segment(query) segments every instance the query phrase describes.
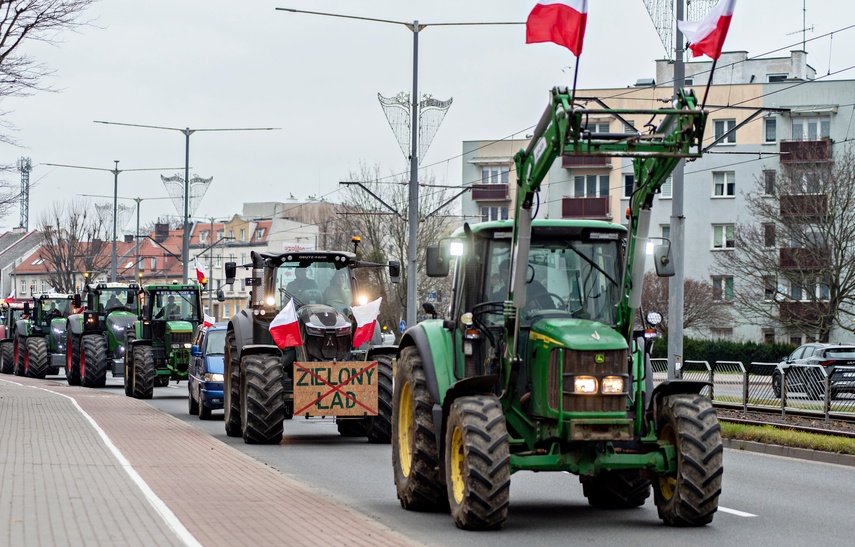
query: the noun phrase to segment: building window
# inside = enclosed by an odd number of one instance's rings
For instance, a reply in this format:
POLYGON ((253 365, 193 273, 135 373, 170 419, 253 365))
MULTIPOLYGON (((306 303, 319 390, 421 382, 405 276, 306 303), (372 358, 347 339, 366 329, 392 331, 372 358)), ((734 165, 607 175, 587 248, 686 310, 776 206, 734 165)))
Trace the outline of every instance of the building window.
POLYGON ((234 230, 229 230, 229 238, 233 240, 234 240, 234 230))
POLYGON ((667 225, 662 225, 660 226, 661 230, 661 237, 664 239, 670 239, 670 226, 669 224, 667 225))
POLYGON ((236 315, 240 313, 240 304, 238 303, 236 303, 234 307, 234 314, 236 315))
POLYGON ((507 220, 508 218, 508 206, 500 207, 495 206, 491 207, 486 207, 486 206, 481 208, 481 217, 484 222, 488 221, 507 220))
POLYGON ((151 257, 150 262, 150 269, 152 270, 156 270, 157 266, 157 261, 156 257, 151 257))
POLYGON ((776 226, 772 223, 763 223, 764 248, 774 248, 776 244, 775 236, 776 234, 776 226))
POLYGON ((215 266, 219 268, 220 267, 222 266, 222 256, 220 255, 216 255, 215 258, 215 266))
POLYGON ((223 306, 223 318, 226 319, 230 319, 229 309, 229 305, 225 304, 223 306))
POLYGON ((779 73, 777 74, 768 74, 767 77, 767 82, 770 83, 781 82, 787 79, 788 74, 784 73, 779 73))
POLYGON ((201 230, 199 236, 199 243, 202 244, 206 244, 207 241, 208 231, 204 230, 201 230))
POLYGON ((693 86, 694 84, 694 80, 692 77, 688 77, 684 79, 684 85, 688 87, 689 86, 693 86))
POLYGON ((585 176, 574 176, 574 197, 580 198, 583 197, 589 197, 608 196, 609 190, 609 175, 587 175, 585 176))
POLYGON ((713 249, 729 249, 734 248, 735 232, 735 226, 731 225, 713 225, 713 249))
POLYGON ((764 191, 764 195, 771 196, 775 194, 775 188, 776 172, 773 170, 763 170, 764 191))
POLYGON ((230 254, 229 257, 229 261, 232 262, 236 262, 236 258, 234 254, 230 254))
POLYGON ((42 293, 46 293, 47 291, 47 283, 45 279, 41 280, 41 291, 42 293))
POLYGON ((712 328, 711 332, 714 338, 719 339, 729 340, 733 339, 733 328, 712 328))
POLYGON ((243 252, 240 256, 240 262, 241 264, 245 264, 246 262, 246 254, 244 253, 243 252))
POLYGON ((731 276, 712 276, 713 298, 716 300, 732 301, 734 298, 733 288, 734 278, 731 276))
POLYGON ((830 116, 819 116, 817 117, 796 117, 792 119, 791 126, 792 130, 791 137, 794 140, 818 140, 830 137, 830 116))
POLYGON ((714 197, 735 197, 735 172, 713 172, 714 186, 714 197))
POLYGON ((508 184, 509 178, 509 167, 505 165, 498 166, 482 166, 482 177, 481 182, 484 184, 508 184))
POLYGON ((763 276, 763 285, 764 295, 763 300, 770 301, 774 299, 777 293, 777 285, 774 276, 763 276))
POLYGON ((602 123, 590 123, 583 128, 583 131, 587 130, 593 133, 608 133, 610 124, 607 121, 602 123))
POLYGON ((639 131, 635 128, 635 124, 634 120, 626 119, 625 118, 625 123, 623 125, 623 131, 626 133, 636 133, 639 131))
POLYGON ((24 294, 25 296, 27 291, 26 282, 25 280, 21 280, 20 287, 20 293, 23 297, 24 294))
POLYGON ((769 118, 765 118, 764 123, 764 142, 776 142, 777 138, 776 122, 776 118, 771 117, 769 118))
POLYGON ((218 240, 222 239, 224 235, 224 231, 222 230, 218 230, 217 233, 217 238, 218 240))
POLYGON ((718 144, 736 144, 736 132, 734 130, 736 126, 736 119, 726 119, 724 120, 714 120, 714 138, 718 141, 723 135, 728 134, 718 144))
POLYGON ((762 331, 763 343, 767 344, 771 344, 775 342, 775 330, 772 328, 764 328, 762 331))
POLYGON ((624 174, 623 197, 628 199, 632 195, 634 187, 634 175, 630 174, 624 174))
POLYGON ((246 240, 246 230, 244 229, 240 229, 240 237, 239 241, 243 242, 244 241, 246 240))
POLYGON ((665 181, 660 188, 660 193, 659 191, 660 198, 667 199, 672 198, 672 190, 673 186, 672 182, 672 178, 670 175, 665 181))
POLYGON ((266 230, 262 228, 256 230, 256 240, 262 240, 264 236, 265 231, 266 230))

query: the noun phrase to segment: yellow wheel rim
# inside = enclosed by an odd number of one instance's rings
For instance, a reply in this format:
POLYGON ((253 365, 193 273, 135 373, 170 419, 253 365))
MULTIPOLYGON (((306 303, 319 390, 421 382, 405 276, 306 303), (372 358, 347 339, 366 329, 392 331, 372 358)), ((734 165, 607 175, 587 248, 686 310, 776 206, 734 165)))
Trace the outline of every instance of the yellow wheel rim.
POLYGON ((455 427, 452 436, 450 449, 450 467, 452 492, 456 503, 461 503, 463 499, 464 487, 464 478, 463 474, 464 464, 464 455, 462 433, 459 427, 455 427))
POLYGON ((412 389, 409 382, 404 382, 402 386, 399 399, 397 437, 399 458, 401 470, 404 476, 408 477, 410 474, 413 456, 411 435, 413 434, 414 417, 412 395, 412 389))
MULTIPOLYGON (((676 488, 676 477, 663 474, 658 476, 659 484, 659 489, 661 494, 664 499, 669 501, 673 498, 676 488)), ((676 444, 673 429, 667 424, 663 429, 659 438, 676 444)))

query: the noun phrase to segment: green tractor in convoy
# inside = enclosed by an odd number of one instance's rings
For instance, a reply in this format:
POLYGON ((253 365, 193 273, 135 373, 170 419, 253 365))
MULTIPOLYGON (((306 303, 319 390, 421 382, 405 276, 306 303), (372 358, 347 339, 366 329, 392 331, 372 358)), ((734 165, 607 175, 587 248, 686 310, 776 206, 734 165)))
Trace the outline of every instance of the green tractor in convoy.
POLYGON ((81 385, 85 387, 101 387, 105 386, 108 369, 115 376, 122 376, 124 369, 125 335, 137 319, 140 311, 139 286, 135 283, 101 283, 91 285, 87 282, 81 295, 76 295, 74 300, 75 308, 83 310, 69 316, 67 333, 66 376, 69 385, 81 385))
POLYGON ((187 380, 193 337, 197 327, 203 322, 200 285, 194 284, 174 284, 154 284, 144 287, 145 300, 140 316, 131 329, 125 336, 124 371, 124 389, 126 395, 139 399, 150 399, 153 395, 153 388, 167 386, 170 380, 187 380))
MULTIPOLYGON (((653 198, 681 158, 700 157, 706 116, 692 93, 680 93, 671 109, 627 111, 579 108, 566 89, 556 88, 527 148, 515 156, 518 187, 514 220, 463 226, 451 236, 449 244, 428 248, 427 275, 446 276, 455 261, 450 319, 428 319, 406 331, 399 346, 393 409, 393 466, 398 498, 406 510, 435 510, 449 507, 457 527, 476 530, 498 528, 507 517, 511 475, 520 470, 569 472, 578 475, 589 504, 602 508, 629 508, 644 504, 652 489, 659 516, 669 526, 699 526, 711 522, 718 505, 722 476, 722 443, 715 410, 701 392, 706 382, 671 380, 654 387, 650 356, 657 313, 649 313, 642 328, 632 326, 639 307, 653 198), (601 221, 567 220, 533 220, 532 207, 543 179, 556 158, 563 155, 634 157, 635 182, 628 209, 628 227, 601 221), (585 127, 590 117, 607 117, 631 126, 624 114, 659 122, 649 133, 597 133, 585 127)), ((657 274, 673 275, 670 243, 653 247, 657 274)))
POLYGON ((0 322, 0 373, 13 375, 16 363, 14 350, 16 337, 15 329, 18 321, 22 318, 24 306, 22 301, 11 299, 6 299, 2 305, 2 322, 0 322))
POLYGON ((14 357, 16 365, 14 371, 15 375, 43 378, 49 374, 54 375, 58 373, 66 352, 66 335, 67 317, 70 311, 74 296, 70 294, 46 293, 33 296, 32 301, 25 301, 21 318, 17 322, 15 330, 14 357))

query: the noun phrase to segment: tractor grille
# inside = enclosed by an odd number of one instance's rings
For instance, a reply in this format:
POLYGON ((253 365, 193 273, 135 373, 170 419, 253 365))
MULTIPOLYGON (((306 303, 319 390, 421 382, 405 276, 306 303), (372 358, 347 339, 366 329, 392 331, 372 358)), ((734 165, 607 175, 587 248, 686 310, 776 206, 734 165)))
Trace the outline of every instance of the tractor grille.
POLYGON ((170 340, 174 348, 176 344, 181 344, 180 348, 184 348, 184 344, 190 344, 192 341, 192 332, 174 332, 170 334, 170 340))
POLYGON ((626 394, 578 394, 573 392, 572 386, 575 376, 592 376, 597 378, 599 386, 604 376, 620 376, 624 378, 626 392, 629 388, 627 350, 591 351, 580 351, 554 349, 550 355, 547 393, 550 407, 558 409, 559 395, 563 400, 563 412, 617 412, 626 410, 626 394), (564 391, 559 394, 559 375, 563 376, 564 391), (563 354, 563 367, 559 365, 563 354))

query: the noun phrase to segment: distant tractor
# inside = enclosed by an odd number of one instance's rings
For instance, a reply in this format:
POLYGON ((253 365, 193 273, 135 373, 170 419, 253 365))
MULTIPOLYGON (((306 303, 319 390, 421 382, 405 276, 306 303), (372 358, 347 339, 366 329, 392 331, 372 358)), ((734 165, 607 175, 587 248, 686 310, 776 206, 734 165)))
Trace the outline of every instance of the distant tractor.
MULTIPOLYGON (((252 270, 245 282, 251 289, 249 306, 231 319, 227 327, 224 370, 224 417, 228 436, 242 436, 246 443, 268 444, 281 442, 284 420, 297 415, 307 417, 335 417, 339 433, 350 437, 365 436, 372 443, 389 443, 391 434, 392 360, 396 346, 383 346, 379 328, 375 330, 373 339, 357 348, 352 347, 356 325, 352 309, 360 299, 354 270, 358 268, 388 268, 392 282, 397 282, 400 268, 397 262, 377 264, 357 260, 355 253, 332 251, 305 251, 282 253, 251 253, 251 264, 241 266, 252 270), (278 348, 269 331, 272 319, 293 300, 302 346, 278 348)), ((226 263, 227 284, 234 283, 236 264, 226 263)))
POLYGON ((70 294, 48 293, 34 295, 31 301, 25 301, 21 319, 17 320, 14 350, 15 367, 14 374, 21 376, 43 378, 49 374, 53 375, 58 374, 61 363, 65 359, 67 318, 75 295, 70 294))
POLYGON ((0 373, 7 374, 13 374, 15 366, 15 355, 14 351, 16 335, 16 322, 21 319, 24 309, 23 301, 15 301, 7 299, 3 305, 3 320, 0 326, 0 373))
POLYGON ((103 387, 106 382, 107 371, 110 370, 114 376, 122 376, 124 372, 125 334, 132 328, 140 313, 139 286, 135 283, 98 283, 93 286, 87 283, 82 294, 75 297, 75 307, 83 310, 69 316, 69 324, 67 332, 66 377, 69 385, 81 385, 85 387, 103 387))
POLYGON ((201 289, 198 284, 151 284, 144 288, 145 300, 140 317, 125 337, 125 359, 124 384, 125 394, 138 399, 150 399, 153 395, 153 388, 167 386, 170 380, 187 380, 194 332, 203 320, 201 304, 201 289))

